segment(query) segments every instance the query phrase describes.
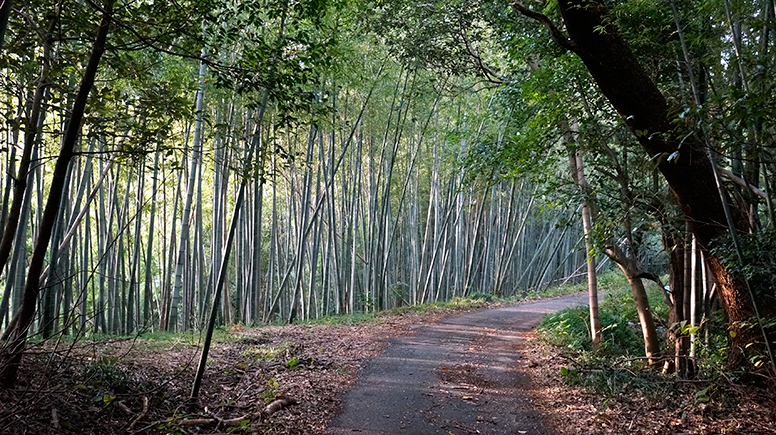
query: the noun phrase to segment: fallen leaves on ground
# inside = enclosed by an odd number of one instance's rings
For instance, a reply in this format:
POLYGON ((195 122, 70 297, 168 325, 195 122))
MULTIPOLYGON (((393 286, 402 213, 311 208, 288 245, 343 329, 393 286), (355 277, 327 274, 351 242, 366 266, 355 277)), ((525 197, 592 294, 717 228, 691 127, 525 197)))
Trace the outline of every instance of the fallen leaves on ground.
POLYGON ((649 435, 729 434, 752 435, 776 434, 776 402, 773 396, 761 388, 749 386, 714 384, 715 392, 712 399, 697 395, 710 384, 702 381, 695 382, 679 381, 667 379, 657 388, 637 388, 626 383, 613 386, 617 394, 600 394, 582 385, 571 386, 561 373, 561 368, 567 366, 569 362, 560 349, 543 344, 535 332, 530 335, 523 352, 528 360, 525 366, 535 385, 533 401, 544 414, 546 423, 560 434, 602 435, 606 434, 649 435))
MULTIPOLYGON (((321 434, 339 409, 339 395, 356 382, 361 365, 380 353, 388 339, 412 332, 417 324, 437 322, 452 311, 437 310, 424 314, 405 313, 380 317, 378 322, 342 326, 308 325, 273 326, 253 329, 232 328, 229 341, 216 344, 211 352, 198 406, 189 407, 188 398, 200 351, 199 346, 177 342, 154 346, 143 340, 116 339, 100 342, 81 341, 71 346, 48 344, 31 346, 20 370, 19 385, 13 389, 0 390, 0 434, 111 434, 216 433, 321 434), (236 427, 189 427, 179 423, 187 419, 232 420, 246 415, 259 416, 255 421, 244 420, 236 427), (298 401, 264 418, 261 411, 277 397, 288 397, 298 401)), ((544 345, 531 333, 526 343, 518 346, 525 362, 522 370, 533 379, 531 403, 542 413, 547 424, 560 434, 776 434, 776 404, 772 395, 753 387, 719 387, 710 401, 692 400, 705 385, 678 382, 666 397, 648 398, 638 389, 625 385, 618 394, 607 398, 578 386, 568 386, 559 371, 569 363, 559 349, 544 345)), ((465 400, 476 400, 478 380, 472 366, 441 367, 438 373, 443 382, 465 400)))
POLYGON ((230 427, 228 432, 279 434, 320 434, 339 408, 338 396, 356 381, 361 366, 367 359, 379 355, 387 339, 411 332, 410 325, 438 321, 452 311, 439 309, 422 315, 411 313, 387 315, 371 323, 338 326, 312 325, 271 326, 252 329, 232 328, 229 341, 215 344, 210 352, 207 369, 200 394, 199 406, 191 407, 188 401, 201 347, 180 342, 151 344, 147 340, 113 339, 101 342, 81 341, 71 345, 47 344, 32 346, 22 362, 17 388, 0 390, 0 434, 29 434, 222 433, 228 430, 222 425, 200 428, 181 425, 181 421, 199 419, 225 421, 247 415, 259 416, 268 403, 279 397, 293 398, 297 402, 265 418, 241 422, 241 427, 230 427))

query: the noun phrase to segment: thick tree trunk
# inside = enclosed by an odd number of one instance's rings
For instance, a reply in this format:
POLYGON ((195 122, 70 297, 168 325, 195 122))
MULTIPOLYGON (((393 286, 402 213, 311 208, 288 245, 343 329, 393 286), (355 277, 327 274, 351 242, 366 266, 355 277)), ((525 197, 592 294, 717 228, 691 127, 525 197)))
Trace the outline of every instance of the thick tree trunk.
MULTIPOLYGON (((713 168, 704 146, 685 130, 677 131, 669 105, 655 84, 646 73, 613 24, 605 6, 598 1, 559 0, 560 9, 569 37, 567 38, 545 18, 518 4, 514 6, 522 13, 538 20, 548 27, 557 42, 580 57, 603 93, 623 118, 649 157, 656 162, 684 213, 703 251, 707 252, 712 240, 728 233, 724 208, 715 180, 713 168)), ((710 268, 718 285, 719 293, 729 320, 731 350, 729 364, 736 365, 741 362, 741 351, 747 343, 762 340, 760 331, 750 328, 743 328, 741 324, 752 319, 755 313, 751 298, 744 281, 728 272, 717 256, 708 255, 710 268)), ((747 229, 747 222, 741 210, 733 209, 733 220, 739 230, 747 229)), ((764 307, 767 314, 774 314, 775 307, 764 307)))
POLYGON ((12 0, 5 0, 0 7, 0 51, 3 47, 4 43, 4 38, 9 18, 13 3, 12 0))
POLYGON ((26 343, 27 333, 34 316, 40 290, 40 277, 49 243, 59 209, 60 202, 64 188, 68 165, 73 156, 75 144, 80 133, 80 127, 90 91, 93 86, 100 61, 105 49, 105 44, 111 21, 111 5, 109 2, 101 19, 97 35, 77 96, 73 105, 71 115, 54 171, 45 210, 40 222, 39 231, 28 270, 28 276, 24 291, 22 307, 15 316, 7 335, 8 342, 0 354, 0 384, 11 388, 15 383, 19 365, 26 343))

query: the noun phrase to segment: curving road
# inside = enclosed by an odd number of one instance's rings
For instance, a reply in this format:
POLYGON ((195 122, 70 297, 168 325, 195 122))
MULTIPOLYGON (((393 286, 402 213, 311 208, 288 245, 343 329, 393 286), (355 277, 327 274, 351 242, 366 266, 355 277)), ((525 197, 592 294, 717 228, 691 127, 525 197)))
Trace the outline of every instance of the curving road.
POLYGON ((454 434, 553 434, 542 424, 541 411, 531 406, 531 382, 521 370, 527 361, 521 361, 519 346, 525 334, 535 327, 543 315, 568 307, 587 304, 587 294, 572 296, 471 313, 447 318, 438 324, 416 326, 417 332, 390 341, 384 353, 367 364, 360 375, 359 381, 343 396, 343 412, 331 421, 328 430, 331 435, 454 434))

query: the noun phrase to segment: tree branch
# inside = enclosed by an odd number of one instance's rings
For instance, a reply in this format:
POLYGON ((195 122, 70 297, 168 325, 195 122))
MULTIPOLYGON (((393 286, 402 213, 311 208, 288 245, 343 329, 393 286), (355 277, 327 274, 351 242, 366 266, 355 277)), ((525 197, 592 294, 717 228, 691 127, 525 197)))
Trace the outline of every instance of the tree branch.
POLYGON ((485 76, 486 80, 495 84, 500 85, 506 82, 507 80, 499 75, 486 64, 477 50, 473 47, 468 38, 467 31, 462 22, 460 28, 462 38, 467 50, 472 57, 479 68, 485 76))
POLYGON ((776 206, 776 199, 771 199, 767 193, 761 190, 755 186, 748 183, 745 179, 734 174, 731 171, 724 168, 718 168, 720 175, 728 179, 738 185, 742 187, 751 191, 752 193, 766 201, 770 201, 776 206))
POLYGON ((562 47, 572 52, 576 52, 576 44, 563 34, 563 32, 557 27, 552 22, 548 17, 540 13, 534 11, 518 1, 514 1, 511 6, 523 15, 537 21, 548 29, 552 38, 562 47))

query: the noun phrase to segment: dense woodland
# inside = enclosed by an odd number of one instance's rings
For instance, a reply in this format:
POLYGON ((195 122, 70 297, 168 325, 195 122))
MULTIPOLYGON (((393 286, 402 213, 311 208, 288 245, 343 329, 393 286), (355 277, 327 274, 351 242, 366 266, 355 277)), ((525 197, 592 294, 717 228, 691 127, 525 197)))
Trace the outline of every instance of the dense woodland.
POLYGON ((12 386, 26 341, 100 334, 130 335, 149 330, 192 331, 213 323, 226 325, 300 321, 329 315, 378 310, 474 295, 514 296, 587 277, 591 296, 591 331, 595 342, 602 328, 596 317, 596 269, 618 266, 628 279, 638 308, 647 358, 671 354, 677 371, 691 377, 694 342, 716 310, 726 315, 729 367, 772 374, 776 312, 776 203, 769 195, 776 182, 775 127, 776 18, 773 0, 491 2, 189 0, 174 2, 92 0, 65 2, 4 0, 0 17, 0 156, 5 172, 0 181, 2 380, 12 386), (645 291, 645 279, 658 282, 671 310, 669 347, 658 334, 645 291))

